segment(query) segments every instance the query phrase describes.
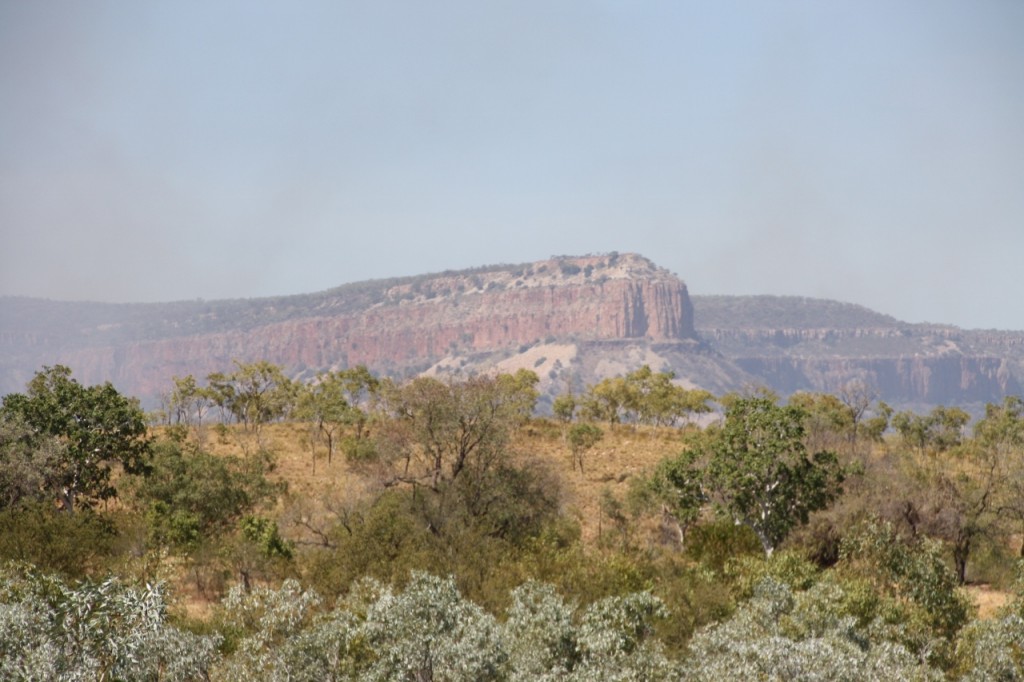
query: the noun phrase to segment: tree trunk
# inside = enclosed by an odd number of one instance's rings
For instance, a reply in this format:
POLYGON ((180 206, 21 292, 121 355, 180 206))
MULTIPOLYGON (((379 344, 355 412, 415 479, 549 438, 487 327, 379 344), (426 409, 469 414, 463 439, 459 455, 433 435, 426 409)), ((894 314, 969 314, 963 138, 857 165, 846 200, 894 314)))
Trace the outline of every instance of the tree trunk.
POLYGON ((766 559, 770 559, 774 550, 774 546, 773 544, 766 534, 751 524, 745 524, 753 530, 761 543, 765 554, 766 559))
POLYGON ((966 567, 970 552, 971 546, 971 539, 968 537, 960 537, 956 542, 954 546, 954 562, 958 583, 962 586, 966 581, 966 567))

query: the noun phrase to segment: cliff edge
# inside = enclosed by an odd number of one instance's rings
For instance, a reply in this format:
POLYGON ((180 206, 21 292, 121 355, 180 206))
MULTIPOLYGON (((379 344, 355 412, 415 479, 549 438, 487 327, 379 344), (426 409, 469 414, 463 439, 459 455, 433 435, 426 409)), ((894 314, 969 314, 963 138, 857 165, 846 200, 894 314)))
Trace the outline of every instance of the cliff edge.
POLYGON ((112 381, 119 389, 150 402, 169 386, 173 376, 197 375, 230 369, 232 361, 270 360, 299 378, 323 370, 364 364, 379 372, 401 376, 423 371, 446 358, 515 353, 520 348, 558 340, 579 343, 609 341, 647 343, 696 342, 692 308, 685 284, 679 278, 637 254, 614 254, 558 258, 522 265, 506 265, 349 285, 322 293, 270 299, 120 306, 104 304, 70 304, 7 298, 7 309, 21 308, 23 324, 5 314, 0 331, 0 351, 6 359, 0 369, 0 391, 22 391, 25 382, 41 365, 67 364, 82 382, 112 381))

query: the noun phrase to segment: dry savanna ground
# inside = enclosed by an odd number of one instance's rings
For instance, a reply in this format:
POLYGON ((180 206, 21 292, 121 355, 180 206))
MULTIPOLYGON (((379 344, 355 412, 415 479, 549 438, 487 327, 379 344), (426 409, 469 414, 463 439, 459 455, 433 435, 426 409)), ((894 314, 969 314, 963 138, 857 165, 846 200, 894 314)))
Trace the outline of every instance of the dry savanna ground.
MULTIPOLYGON (((535 419, 521 429, 513 439, 513 448, 518 457, 533 458, 555 475, 561 484, 565 513, 579 521, 584 541, 592 545, 608 527, 609 522, 602 510, 602 500, 609 493, 621 501, 625 501, 631 479, 649 472, 662 459, 678 453, 684 448, 681 429, 623 425, 602 425, 603 437, 584 457, 584 469, 574 468, 570 448, 565 437, 567 427, 546 419, 535 419)), ((290 500, 356 497, 365 495, 375 487, 372 477, 351 467, 341 453, 336 453, 328 463, 326 447, 321 443, 311 444, 310 425, 299 423, 283 423, 265 426, 259 442, 274 453, 276 465, 270 478, 286 482, 290 500)), ((242 455, 255 446, 254 440, 234 427, 219 435, 213 427, 206 431, 207 446, 214 453, 242 455)), ((990 617, 1012 597, 1009 593, 979 584, 965 587, 977 607, 980 617, 990 617)))
MULTIPOLYGON (((584 455, 583 471, 573 465, 570 447, 565 440, 565 426, 543 419, 535 419, 525 426, 515 436, 512 447, 518 457, 533 458, 556 476, 562 487, 565 512, 580 522, 585 540, 596 539, 602 523, 600 510, 601 500, 606 490, 621 500, 625 498, 631 478, 651 470, 661 459, 679 453, 683 447, 680 429, 602 425, 603 438, 584 455)), ((373 487, 373 478, 351 467, 337 451, 328 463, 326 445, 312 442, 310 426, 299 422, 267 425, 260 436, 261 444, 275 454, 276 467, 270 478, 286 482, 290 496, 316 499, 326 494, 357 495, 373 487)), ((244 435, 236 428, 229 429, 226 436, 219 436, 213 428, 207 430, 206 440, 210 450, 216 454, 242 455, 256 446, 253 437, 244 435)))

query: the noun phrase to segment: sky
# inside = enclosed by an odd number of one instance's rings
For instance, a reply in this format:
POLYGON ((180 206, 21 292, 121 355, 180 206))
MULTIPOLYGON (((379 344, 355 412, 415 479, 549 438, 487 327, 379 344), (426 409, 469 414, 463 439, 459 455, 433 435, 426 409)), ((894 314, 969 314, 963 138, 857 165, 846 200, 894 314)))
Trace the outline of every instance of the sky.
POLYGON ((354 281, 612 251, 640 253, 683 278, 692 294, 773 294, 827 298, 859 304, 910 322, 950 323, 966 328, 1024 329, 1024 3, 1019 0, 683 0, 245 1, 199 0, 0 0, 0 295, 121 302, 257 297, 318 291, 354 281))

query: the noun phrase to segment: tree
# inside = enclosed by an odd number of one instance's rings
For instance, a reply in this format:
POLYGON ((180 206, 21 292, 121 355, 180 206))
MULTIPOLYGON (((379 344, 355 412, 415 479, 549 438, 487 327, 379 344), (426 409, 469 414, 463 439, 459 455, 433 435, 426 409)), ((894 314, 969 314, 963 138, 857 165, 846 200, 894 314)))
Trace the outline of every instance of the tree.
POLYGON ((235 360, 236 370, 230 374, 214 373, 208 377, 211 398, 225 414, 230 414, 258 439, 263 425, 284 417, 294 406, 296 388, 280 366, 264 361, 244 363, 235 360))
POLYGON ((987 404, 985 410, 985 416, 976 423, 974 429, 975 438, 984 446, 996 448, 1002 454, 1008 454, 1017 450, 1024 449, 1024 400, 1017 396, 1007 396, 1001 405, 987 404))
POLYGON ((583 609, 565 601, 550 584, 528 582, 513 590, 506 619, 500 620, 461 594, 454 580, 414 571, 401 591, 368 578, 356 583, 349 597, 327 613, 315 614, 322 598, 289 579, 277 590, 259 587, 247 594, 236 587, 225 601, 226 617, 244 633, 234 654, 229 657, 217 677, 230 680, 392 680, 465 682, 555 680, 594 682, 601 680, 667 680, 679 678, 654 637, 654 624, 668 613, 663 603, 647 591, 604 598, 583 609))
POLYGON ((711 408, 708 404, 712 398, 711 394, 701 389, 688 390, 674 383, 675 375, 672 371, 653 372, 647 364, 626 375, 624 382, 624 405, 629 415, 633 415, 639 423, 661 426, 671 426, 682 420, 688 420, 691 414, 708 412, 711 408))
POLYGON ((855 380, 846 384, 840 389, 838 397, 846 407, 852 423, 852 430, 850 434, 851 444, 856 444, 856 439, 864 427, 864 420, 875 397, 875 393, 862 381, 855 380))
POLYGON ((622 385, 624 394, 623 405, 627 415, 627 419, 646 424, 656 424, 669 409, 670 399, 672 373, 661 373, 655 374, 648 364, 627 374, 622 385))
POLYGON ((960 408, 949 408, 939 405, 927 415, 922 416, 908 411, 897 413, 892 417, 891 423, 907 446, 913 447, 923 454, 927 450, 943 452, 959 445, 962 441, 965 427, 970 420, 970 415, 960 408))
POLYGON ((683 670, 683 679, 699 682, 725 680, 819 680, 823 682, 854 680, 943 680, 941 672, 922 662, 916 652, 909 650, 898 641, 881 637, 852 616, 848 605, 857 598, 841 585, 821 582, 800 593, 783 583, 769 578, 758 584, 752 599, 742 604, 731 617, 696 634, 691 642, 683 670))
POLYGON ((567 437, 571 449, 573 468, 574 472, 578 463, 581 474, 584 472, 583 460, 584 454, 591 449, 602 439, 603 433, 600 428, 595 425, 587 423, 574 424, 569 430, 567 437))
MULTIPOLYGON (((315 382, 304 387, 299 394, 296 417, 310 421, 316 438, 326 440, 328 464, 332 462, 333 455, 341 428, 353 420, 352 413, 354 409, 345 398, 345 385, 343 376, 336 372, 320 373, 315 382)), ((312 468, 315 474, 315 451, 312 468)))
POLYGON ((513 374, 501 373, 496 376, 495 380, 503 396, 502 400, 505 404, 505 409, 509 410, 516 420, 516 425, 522 424, 533 415, 539 395, 537 388, 539 381, 538 375, 531 370, 519 369, 513 374))
POLYGON ((402 483, 428 488, 435 492, 469 471, 486 469, 506 455, 510 429, 518 426, 532 410, 537 397, 531 383, 498 377, 477 376, 462 382, 443 382, 433 378, 419 377, 400 387, 391 386, 385 396, 386 408, 394 418, 378 449, 389 463, 398 464, 388 484, 402 483))
POLYGON ((264 501, 273 498, 281 489, 265 478, 266 462, 256 457, 242 459, 230 456, 217 456, 170 441, 155 443, 150 473, 137 481, 135 491, 136 500, 144 509, 151 536, 160 546, 168 546, 189 553, 200 545, 235 528, 239 521, 264 501))
POLYGON ((40 502, 50 495, 60 471, 60 461, 66 457, 64 444, 56 437, 37 435, 20 414, 7 410, 0 410, 0 510, 15 508, 27 503, 40 502))
MULTIPOLYGON (((987 404, 984 417, 976 423, 974 429, 974 442, 1000 464, 999 477, 1002 489, 997 502, 999 516, 1012 522, 1019 527, 1024 524, 1024 400, 1015 396, 1007 396, 1001 405, 987 404)), ((1024 544, 1020 555, 1024 558, 1024 544)))
POLYGON ((946 542, 952 553, 954 569, 958 580, 962 585, 966 580, 968 562, 982 540, 1005 540, 1005 521, 1016 516, 1012 490, 1020 477, 1020 460, 980 439, 972 439, 954 448, 923 455, 911 452, 903 453, 903 470, 906 480, 898 497, 904 510, 902 520, 910 524, 912 533, 923 533, 946 542))
POLYGON ((703 471, 699 464, 699 448, 685 450, 677 457, 666 458, 660 462, 650 476, 639 481, 631 492, 635 500, 641 508, 650 507, 654 503, 659 505, 663 523, 673 529, 680 548, 685 545, 687 531, 698 520, 702 506, 709 501, 704 490, 703 471))
POLYGON ((861 424, 863 433, 873 442, 882 442, 884 434, 890 425, 890 421, 894 412, 893 408, 883 401, 878 401, 877 405, 872 411, 872 416, 863 420, 861 424))
POLYGON ((811 450, 826 449, 833 450, 855 438, 856 422, 854 411, 838 397, 830 394, 824 394, 798 392, 790 397, 789 404, 798 407, 806 413, 804 425, 806 444, 811 450))
POLYGON ((447 528, 473 526, 486 535, 500 537, 517 535, 553 512, 553 496, 541 471, 514 455, 509 443, 512 430, 520 426, 532 410, 536 400, 535 375, 531 372, 493 377, 477 376, 462 382, 446 382, 422 376, 401 386, 389 385, 382 391, 387 416, 375 433, 375 458, 362 464, 377 467, 382 486, 410 489, 431 533, 440 534, 447 528))
POLYGON ((568 424, 573 420, 577 406, 576 400, 570 389, 568 392, 560 395, 555 398, 552 404, 552 410, 553 414, 558 421, 564 424, 568 424))
POLYGON ((619 377, 605 379, 589 388, 581 403, 582 417, 590 421, 606 421, 611 425, 618 423, 622 420, 622 412, 627 406, 629 402, 629 389, 624 378, 619 377))
POLYGON ((709 392, 703 389, 696 388, 694 389, 682 389, 677 395, 674 415, 683 420, 686 424, 694 414, 706 414, 712 411, 710 403, 714 400, 714 396, 709 392))
POLYGON ((842 491, 843 472, 834 453, 823 451, 808 455, 804 443, 804 412, 792 406, 780 407, 768 398, 738 398, 729 407, 723 427, 707 443, 704 485, 712 500, 737 523, 749 527, 758 537, 768 557, 794 527, 807 522, 810 512, 826 508, 842 491))
POLYGON ((483 681, 501 679, 501 671, 507 657, 497 620, 474 603, 462 598, 452 578, 444 579, 415 572, 405 590, 396 594, 387 589, 367 611, 365 635, 378 655, 367 677, 371 679, 404 679, 426 682, 433 680, 448 680, 483 681))
POLYGON ((196 440, 201 446, 203 441, 203 419, 212 404, 211 391, 198 385, 194 375, 188 375, 184 377, 173 377, 174 388, 164 396, 163 401, 168 425, 194 429, 196 440))
POLYGON ((219 656, 217 648, 222 640, 221 636, 202 636, 178 629, 168 623, 166 601, 161 586, 129 587, 112 578, 100 583, 84 583, 73 587, 52 578, 38 576, 35 571, 19 574, 16 568, 6 567, 0 570, 0 679, 11 680, 157 680, 177 681, 209 679, 208 672, 219 656))
MULTIPOLYGON (((933 634, 950 640, 969 619, 972 607, 968 598, 959 590, 956 575, 949 567, 939 542, 924 536, 904 540, 890 524, 869 519, 860 524, 843 538, 840 567, 842 571, 851 571, 870 582, 902 604, 922 611, 933 634)), ((921 641, 921 649, 934 649, 934 643, 921 641)))
POLYGON ((53 367, 45 367, 29 382, 26 394, 12 394, 5 396, 0 410, 6 415, 15 415, 31 428, 32 434, 28 440, 33 448, 51 447, 50 441, 55 438, 60 442, 59 454, 47 463, 46 485, 59 500, 64 510, 71 514, 82 497, 89 501, 109 499, 117 494, 111 482, 112 465, 118 464, 129 473, 142 473, 146 468, 150 442, 147 436, 146 418, 137 400, 124 397, 109 383, 87 387, 83 386, 71 377, 71 369, 58 365, 53 367))
POLYGON ((954 570, 960 585, 966 581, 968 561, 980 540, 995 537, 1001 529, 999 503, 1006 474, 1005 463, 997 457, 995 452, 972 441, 950 452, 924 457, 913 465, 917 475, 909 494, 918 516, 918 530, 949 543, 953 557, 954 570))

